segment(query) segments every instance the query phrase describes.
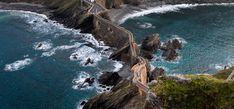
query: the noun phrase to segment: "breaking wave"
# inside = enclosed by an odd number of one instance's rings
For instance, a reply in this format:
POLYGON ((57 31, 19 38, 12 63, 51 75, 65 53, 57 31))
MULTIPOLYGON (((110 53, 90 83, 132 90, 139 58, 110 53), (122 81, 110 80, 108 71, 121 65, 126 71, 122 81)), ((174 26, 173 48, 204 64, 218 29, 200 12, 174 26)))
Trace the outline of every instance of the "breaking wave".
POLYGON ((20 70, 31 64, 33 61, 32 59, 28 58, 25 59, 16 61, 10 64, 6 64, 4 70, 7 71, 12 72, 10 71, 15 71, 20 70))
POLYGON ((174 12, 181 10, 179 9, 189 8, 193 8, 199 6, 205 6, 220 5, 226 6, 227 5, 234 5, 234 3, 208 3, 204 4, 184 4, 172 5, 168 5, 153 7, 147 9, 143 9, 140 11, 136 11, 123 17, 120 21, 120 24, 124 23, 127 19, 132 18, 143 16, 153 13, 159 13, 174 12))
MULTIPOLYGON (((102 58, 101 54, 95 51, 96 50, 92 48, 87 46, 82 46, 84 47, 79 48, 76 50, 74 50, 76 51, 69 56, 71 57, 69 57, 71 61, 81 61, 81 64, 85 64, 86 63, 88 59, 93 62, 90 63, 93 63, 94 66, 97 62, 102 60, 102 58)), ((88 65, 90 65, 89 63, 88 65)))

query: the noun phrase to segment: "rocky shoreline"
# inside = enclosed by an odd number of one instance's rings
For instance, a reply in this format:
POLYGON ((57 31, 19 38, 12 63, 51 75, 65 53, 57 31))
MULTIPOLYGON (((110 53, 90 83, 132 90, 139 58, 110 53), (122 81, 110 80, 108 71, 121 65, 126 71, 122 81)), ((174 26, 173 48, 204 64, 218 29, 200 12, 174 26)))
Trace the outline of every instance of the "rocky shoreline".
MULTIPOLYGON (((130 69, 131 65, 130 61, 128 60, 129 56, 125 54, 126 50, 129 51, 129 46, 126 46, 126 40, 120 40, 122 36, 117 39, 104 38, 110 36, 110 34, 106 34, 106 30, 119 33, 118 27, 112 26, 113 22, 119 25, 119 21, 117 20, 122 18, 128 14, 133 12, 136 10, 140 11, 142 8, 155 6, 159 6, 167 4, 179 4, 186 3, 190 4, 197 3, 233 3, 234 0, 196 0, 198 1, 190 0, 170 0, 160 1, 150 0, 146 0, 147 4, 142 2, 137 6, 121 5, 124 7, 121 9, 110 9, 109 14, 110 18, 112 22, 107 19, 107 29, 96 29, 100 22, 104 22, 93 16, 87 16, 83 17, 74 16, 70 18, 63 16, 67 16, 64 14, 59 14, 55 12, 56 10, 50 7, 50 8, 46 6, 26 3, 0 3, 0 9, 9 10, 21 10, 34 12, 44 14, 49 18, 65 25, 66 27, 78 29, 81 28, 82 32, 86 32, 93 33, 95 37, 99 40, 105 39, 104 40, 106 44, 116 48, 117 48, 116 52, 120 50, 120 52, 113 56, 118 60, 125 61, 128 67, 124 67, 121 71, 123 73, 117 72, 111 72, 105 73, 100 77, 99 82, 105 85, 115 86, 111 90, 111 92, 104 93, 96 96, 88 101, 87 104, 83 103, 85 109, 146 109, 151 109, 172 108, 181 108, 178 106, 184 106, 184 104, 179 105, 176 107, 177 99, 183 99, 177 96, 169 95, 172 93, 157 93, 161 91, 160 89, 166 90, 161 84, 166 85, 171 85, 171 87, 175 86, 179 84, 185 85, 194 85, 193 81, 197 82, 196 80, 201 78, 187 77, 174 77, 166 76, 164 70, 157 68, 150 72, 150 67, 148 70, 150 73, 151 82, 149 84, 158 96, 156 98, 154 95, 144 96, 140 96, 137 88, 131 81, 129 75, 131 75, 130 69), (155 84, 157 81, 162 82, 159 86, 155 84), (125 73, 129 74, 123 77, 120 76, 125 73), (114 43, 119 43, 120 41, 122 45, 116 44, 114 43), (172 102, 174 98, 176 102, 172 102), (94 25, 94 20, 96 22, 94 25), (90 25, 87 27, 85 26, 90 25), (122 47, 123 49, 121 52, 122 47)), ((153 35, 146 38, 143 42, 140 48, 142 52, 138 54, 148 59, 152 59, 152 54, 158 49, 164 50, 163 56, 165 56, 167 60, 174 60, 178 56, 176 50, 182 48, 181 43, 177 40, 171 40, 161 47, 159 35, 153 35)), ((214 108, 219 107, 214 104, 202 108, 214 108)), ((233 104, 223 106, 228 109, 232 108, 233 104)), ((227 99, 232 102, 233 98, 232 97, 227 99)), ((197 91, 195 86, 193 91, 197 91)), ((177 90, 172 88, 167 90, 177 90)), ((178 94, 183 94, 184 89, 183 91, 178 94)), ((206 96, 211 97, 208 93, 206 96)), ((86 13, 87 9, 83 12, 86 13)), ((219 85, 224 82, 219 83, 218 81, 219 85)), ((189 95, 189 96, 193 97, 193 95, 189 95)), ((234 94, 230 92, 229 94, 234 94)), ((104 28, 106 25, 103 25, 104 28)), ((201 104, 202 107, 204 104, 201 104)), ((229 90, 233 90, 232 88, 229 90)), ((210 81, 213 82, 217 81, 210 81)), ((183 88, 182 86, 179 87, 183 88)))

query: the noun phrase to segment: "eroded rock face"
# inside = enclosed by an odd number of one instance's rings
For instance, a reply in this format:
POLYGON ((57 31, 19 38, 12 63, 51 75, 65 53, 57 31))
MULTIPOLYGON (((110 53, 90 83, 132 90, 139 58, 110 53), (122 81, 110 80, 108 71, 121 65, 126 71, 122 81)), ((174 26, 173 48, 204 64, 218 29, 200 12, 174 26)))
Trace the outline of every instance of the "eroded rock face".
POLYGON ((164 75, 165 74, 165 70, 161 68, 155 68, 151 73, 150 71, 149 80, 149 81, 156 80, 158 80, 159 77, 164 75))
POLYGON ((176 49, 182 49, 182 43, 177 39, 173 39, 171 40, 170 40, 164 44, 161 48, 163 50, 176 49))
POLYGON ((182 49, 182 43, 177 39, 174 39, 170 40, 161 47, 161 50, 165 51, 163 52, 162 56, 166 58, 165 59, 169 61, 174 60, 178 57, 178 55, 177 50, 182 49))
POLYGON ((104 73, 99 77, 98 82, 101 84, 109 86, 114 86, 119 83, 122 79, 122 76, 121 78, 117 72, 106 72, 104 73))
POLYGON ((177 58, 178 54, 175 49, 169 49, 165 51, 164 51, 162 55, 164 57, 166 58, 164 59, 171 61, 171 60, 175 60, 177 58))
POLYGON ((150 60, 155 57, 154 56, 153 54, 159 49, 161 44, 159 34, 153 34, 153 35, 146 37, 143 41, 141 47, 141 56, 142 56, 150 60))
POLYGON ((154 34, 152 35, 147 37, 143 40, 142 44, 141 49, 148 51, 154 52, 158 49, 160 48, 160 43, 161 45, 159 34, 154 34))
POLYGON ((136 98, 139 94, 138 93, 138 88, 129 81, 127 80, 123 80, 117 85, 112 88, 111 92, 107 92, 97 96, 89 100, 88 101, 83 108, 84 109, 141 109, 143 108, 139 108, 139 104, 137 103, 141 103, 138 101, 142 99, 136 99, 135 96, 136 98), (130 107, 132 108, 129 108, 130 107))

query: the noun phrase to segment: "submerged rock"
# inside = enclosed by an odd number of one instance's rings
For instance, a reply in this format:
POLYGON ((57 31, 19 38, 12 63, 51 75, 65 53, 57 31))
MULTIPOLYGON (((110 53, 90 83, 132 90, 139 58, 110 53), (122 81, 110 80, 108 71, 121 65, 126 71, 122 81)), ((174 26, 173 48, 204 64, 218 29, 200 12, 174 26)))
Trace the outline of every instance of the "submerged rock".
POLYGON ((100 84, 106 85, 109 86, 113 86, 119 83, 122 79, 122 76, 121 78, 117 72, 104 72, 99 78, 98 80, 100 84))

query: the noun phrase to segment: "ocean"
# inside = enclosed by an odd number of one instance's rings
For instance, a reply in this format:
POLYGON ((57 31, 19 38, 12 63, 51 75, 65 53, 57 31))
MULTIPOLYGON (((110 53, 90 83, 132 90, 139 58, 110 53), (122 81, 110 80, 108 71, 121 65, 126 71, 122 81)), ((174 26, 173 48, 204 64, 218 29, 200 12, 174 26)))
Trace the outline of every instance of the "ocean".
POLYGON ((103 42, 99 42, 90 34, 82 34, 77 30, 70 29, 66 28, 62 25, 48 19, 46 16, 30 12, 20 11, 2 11, 0 13, 0 86, 0 109, 77 109, 81 108, 80 103, 81 102, 100 93, 105 89, 101 88, 97 82, 90 86, 83 88, 78 88, 77 83, 84 81, 85 78, 97 78, 104 71, 117 71, 123 66, 120 62, 109 60, 108 57, 112 52, 109 47, 104 45, 103 42), (89 57, 93 62, 93 64, 84 65, 89 57))
POLYGON ((212 74, 227 67, 230 67, 234 65, 234 8, 233 4, 227 4, 213 5, 209 4, 197 5, 189 5, 183 4, 181 5, 171 5, 160 7, 152 8, 148 10, 144 10, 127 16, 124 20, 121 25, 133 33, 137 42, 141 43, 143 39, 147 36, 155 33, 159 33, 162 42, 165 42, 171 39, 176 38, 180 40, 183 44, 182 50, 178 50, 179 56, 176 60, 172 61, 166 61, 161 55, 163 51, 159 51, 154 54, 155 58, 151 62, 153 68, 156 67, 164 68, 168 74, 174 75, 175 74, 212 74))
MULTIPOLYGON (((30 12, 20 11, 1 11, 0 12, 0 101, 0 109, 81 109, 80 102, 86 100, 106 90, 101 88, 97 82, 90 86, 83 88, 78 88, 77 83, 82 82, 86 77, 97 78, 104 71, 118 71, 122 66, 121 62, 109 60, 108 57, 112 52, 109 47, 98 41, 90 34, 83 34, 76 30, 66 28, 62 25, 48 19, 46 16, 30 12), (84 65, 88 58, 93 60, 93 64, 84 65)), ((140 43, 145 36, 155 33, 160 33, 162 42, 175 38, 179 39, 183 44, 183 49, 179 51, 179 58, 174 61, 167 62, 160 56, 161 51, 155 53, 155 58, 151 61, 152 67, 163 67, 167 72, 167 74, 188 74, 213 73, 224 68, 224 66, 232 66, 234 62, 234 7, 230 5, 210 6, 202 5, 204 6, 179 5, 181 6, 174 6, 155 8, 130 15, 128 19, 124 18, 121 25, 133 32, 137 42, 140 43)))

